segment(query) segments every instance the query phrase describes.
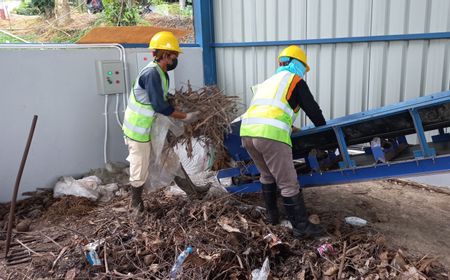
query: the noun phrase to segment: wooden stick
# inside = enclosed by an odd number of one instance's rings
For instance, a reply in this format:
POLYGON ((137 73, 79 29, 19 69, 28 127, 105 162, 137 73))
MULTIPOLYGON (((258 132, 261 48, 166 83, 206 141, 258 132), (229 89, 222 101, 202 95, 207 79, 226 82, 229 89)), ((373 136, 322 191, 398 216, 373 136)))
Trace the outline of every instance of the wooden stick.
POLYGON ((348 242, 344 241, 343 249, 343 253, 341 257, 341 262, 340 262, 338 274, 337 279, 341 279, 342 272, 344 267, 346 255, 346 249, 347 243, 348 242))
POLYGON ((46 235, 41 231, 40 232, 41 234, 52 242, 56 245, 61 249, 63 248, 62 246, 53 239, 46 235))
POLYGON ((41 256, 43 255, 36 252, 27 246, 18 239, 16 237, 15 241, 17 242, 30 252, 36 254, 37 256, 41 256))
POLYGON ((311 271, 311 275, 312 274, 314 279, 317 280, 318 278, 314 269, 313 268, 312 263, 309 261, 308 260, 309 267, 311 271))
POLYGON ((16 179, 12 197, 11 202, 7 232, 5 247, 5 257, 9 256, 8 255, 11 239, 12 230, 15 218, 15 212, 17 196, 19 188, 20 183, 29 151, 33 137, 38 117, 37 115, 34 115, 32 122, 25 149, 23 154, 18 173, 16 179))
POLYGON ((51 270, 53 270, 53 269, 57 263, 58 261, 63 255, 68 248, 67 246, 63 248, 62 248, 60 252, 55 260, 52 265, 51 270))
POLYGON ((107 260, 107 244, 105 241, 104 248, 104 255, 105 271, 108 275, 109 273, 108 263, 107 260))

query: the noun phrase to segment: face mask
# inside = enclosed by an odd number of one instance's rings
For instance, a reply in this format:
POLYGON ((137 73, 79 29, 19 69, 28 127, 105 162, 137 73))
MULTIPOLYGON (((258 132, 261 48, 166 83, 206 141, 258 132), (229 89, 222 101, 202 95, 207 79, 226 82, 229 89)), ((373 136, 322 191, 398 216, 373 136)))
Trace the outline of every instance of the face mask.
POLYGON ((306 68, 304 64, 298 60, 296 59, 291 59, 287 57, 282 57, 280 60, 280 62, 287 62, 290 60, 291 60, 288 65, 282 66, 281 66, 277 69, 276 73, 278 73, 282 71, 288 71, 299 76, 303 78, 303 77, 306 72, 306 68))
POLYGON ((176 58, 174 59, 173 59, 171 64, 167 64, 167 71, 170 71, 176 68, 178 63, 178 59, 176 58))

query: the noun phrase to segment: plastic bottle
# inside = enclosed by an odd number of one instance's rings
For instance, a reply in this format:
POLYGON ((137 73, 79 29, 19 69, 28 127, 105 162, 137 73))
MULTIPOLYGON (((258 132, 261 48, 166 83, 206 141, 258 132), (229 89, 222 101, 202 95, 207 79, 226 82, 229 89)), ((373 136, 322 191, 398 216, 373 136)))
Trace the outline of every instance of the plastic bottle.
POLYGON ((193 252, 193 248, 192 247, 188 247, 182 252, 181 252, 174 264, 170 272, 169 276, 170 280, 175 280, 178 273, 181 269, 184 261, 185 261, 186 257, 193 252))

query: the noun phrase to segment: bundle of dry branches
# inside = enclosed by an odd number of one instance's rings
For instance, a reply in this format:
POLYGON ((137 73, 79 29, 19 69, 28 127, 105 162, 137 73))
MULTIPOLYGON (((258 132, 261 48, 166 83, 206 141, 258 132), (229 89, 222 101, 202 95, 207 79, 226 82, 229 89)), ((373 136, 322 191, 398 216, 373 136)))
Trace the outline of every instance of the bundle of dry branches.
POLYGON ((192 147, 191 138, 202 138, 207 146, 215 149, 216 155, 216 160, 222 160, 226 155, 223 144, 225 132, 230 131, 230 122, 237 116, 238 108, 237 96, 228 96, 215 86, 204 87, 194 91, 189 83, 185 92, 182 87, 174 96, 170 97, 170 101, 175 107, 187 112, 200 111, 200 120, 185 127, 185 133, 181 136, 170 140, 169 143, 172 147, 179 143, 186 144, 188 156, 192 157, 192 147))

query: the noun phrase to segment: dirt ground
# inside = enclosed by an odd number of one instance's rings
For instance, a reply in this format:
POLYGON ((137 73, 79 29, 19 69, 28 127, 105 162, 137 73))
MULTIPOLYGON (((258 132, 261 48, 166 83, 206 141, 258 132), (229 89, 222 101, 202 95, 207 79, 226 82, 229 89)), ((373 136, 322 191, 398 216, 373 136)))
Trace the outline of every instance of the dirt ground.
MULTIPOLYGON (((72 8, 71 17, 72 21, 68 24, 64 26, 57 25, 57 21, 53 18, 48 19, 38 16, 30 16, 10 14, 10 19, 4 20, 0 20, 0 28, 24 39, 31 42, 61 42, 76 41, 83 31, 87 32, 95 26, 104 26, 104 24, 99 24, 95 23, 100 19, 101 14, 89 14, 86 12, 80 12, 72 8)), ((148 26, 173 28, 178 29, 180 34, 179 38, 182 43, 194 43, 193 19, 176 16, 167 16, 154 13, 150 13, 142 16, 143 21, 141 25, 148 26)))
POLYGON ((345 185, 311 188, 304 191, 306 201, 313 211, 322 214, 333 212, 338 216, 357 216, 367 220, 376 229, 385 235, 389 243, 402 248, 412 254, 419 255, 429 255, 437 258, 450 270, 450 191, 413 184, 404 184, 399 181, 375 181, 345 185))

